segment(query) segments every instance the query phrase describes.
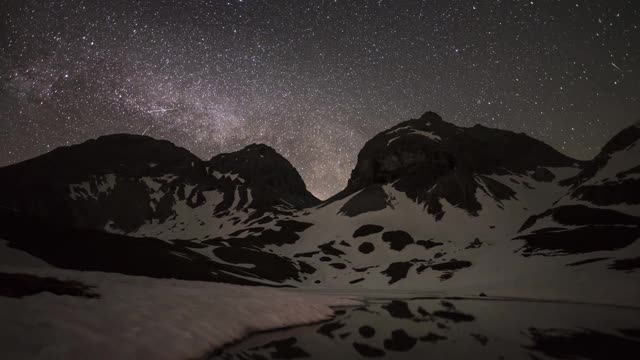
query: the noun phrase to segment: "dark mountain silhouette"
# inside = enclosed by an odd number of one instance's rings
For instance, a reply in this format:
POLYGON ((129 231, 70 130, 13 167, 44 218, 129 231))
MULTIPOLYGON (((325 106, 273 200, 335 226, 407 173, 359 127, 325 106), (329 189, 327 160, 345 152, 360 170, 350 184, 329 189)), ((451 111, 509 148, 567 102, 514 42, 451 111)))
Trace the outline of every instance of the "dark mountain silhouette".
POLYGON ((477 125, 466 129, 447 122, 429 111, 419 118, 406 121, 378 134, 365 144, 345 189, 323 203, 310 194, 296 169, 272 148, 258 143, 205 161, 168 142, 136 135, 111 135, 53 151, 33 159, 0 169, 0 199, 5 223, 0 238, 57 266, 169 277, 175 271, 176 277, 268 285, 430 289, 467 288, 478 294, 490 286, 500 289, 533 289, 562 292, 586 291, 577 279, 597 279, 601 291, 616 291, 636 275, 640 232, 639 182, 640 172, 639 128, 637 124, 618 133, 592 161, 577 161, 526 135, 477 125), (140 258, 140 263, 125 260, 131 253, 140 258))

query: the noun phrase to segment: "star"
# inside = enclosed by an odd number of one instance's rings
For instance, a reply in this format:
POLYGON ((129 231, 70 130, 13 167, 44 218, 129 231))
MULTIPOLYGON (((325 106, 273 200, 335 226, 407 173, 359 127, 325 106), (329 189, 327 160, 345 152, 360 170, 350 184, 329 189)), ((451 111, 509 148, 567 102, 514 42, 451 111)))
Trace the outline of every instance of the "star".
POLYGON ((343 189, 363 144, 380 131, 430 110, 439 112, 445 120, 461 126, 480 124, 529 134, 578 159, 591 159, 614 133, 635 121, 640 113, 640 64, 635 56, 640 45, 637 21, 640 11, 638 1, 622 0, 583 3, 567 2, 506 1, 487 3, 456 1, 429 1, 377 2, 285 0, 157 2, 85 2, 78 0, 62 0, 53 2, 29 1, 9 2, 3 10, 5 17, 0 63, 2 113, 0 167, 33 157, 59 146, 82 142, 100 135, 125 132, 167 139, 206 160, 217 153, 237 150, 251 143, 267 143, 290 160, 315 195, 324 199, 343 189))

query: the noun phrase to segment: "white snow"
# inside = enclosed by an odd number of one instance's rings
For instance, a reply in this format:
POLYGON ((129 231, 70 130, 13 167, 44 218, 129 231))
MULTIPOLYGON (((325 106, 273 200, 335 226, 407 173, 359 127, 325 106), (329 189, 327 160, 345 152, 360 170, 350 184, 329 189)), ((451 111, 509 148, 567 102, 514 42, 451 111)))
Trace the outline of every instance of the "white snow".
POLYGON ((14 251, 0 244, 0 258, 23 259, 19 264, 6 265, 3 261, 0 271, 8 273, 27 273, 44 277, 54 277, 60 280, 76 280, 95 287, 92 291, 101 295, 98 299, 44 293, 18 298, 0 296, 0 352, 5 359, 183 359, 200 357, 216 348, 245 336, 251 332, 325 320, 334 315, 330 306, 357 305, 358 301, 346 297, 311 294, 260 287, 246 287, 214 283, 128 276, 126 275, 32 267, 32 265, 43 265, 28 259, 29 254, 16 258, 14 251))
POLYGON ((234 199, 232 204, 230 207, 230 209, 237 209, 237 207, 241 199, 240 197, 239 190, 238 186, 236 186, 234 190, 234 199))
POLYGON ((247 202, 244 208, 249 208, 253 201, 252 189, 251 188, 247 188, 247 202))
POLYGON ((441 141, 441 137, 440 137, 436 135, 432 132, 415 130, 416 131, 411 132, 411 134, 420 135, 424 136, 432 140, 437 141, 441 141))
POLYGON ((73 200, 84 199, 82 200, 92 199, 97 200, 100 194, 107 195, 115 188, 117 181, 116 174, 106 174, 104 175, 91 175, 87 180, 80 183, 69 185, 69 197, 73 200), (96 189, 95 193, 92 189, 96 189))
MULTIPOLYGON (((215 190, 201 192, 205 199, 205 203, 195 208, 190 207, 185 201, 179 199, 176 194, 169 195, 174 197, 174 204, 172 209, 176 215, 161 223, 156 219, 147 222, 134 232, 127 234, 131 236, 149 236, 165 240, 170 239, 197 239, 211 234, 219 230, 220 225, 227 222, 228 217, 213 217, 212 215, 215 208, 223 199, 223 194, 215 190)), ((189 194, 195 187, 191 185, 186 185, 184 193, 189 194)))
MULTIPOLYGON (((399 138, 403 136, 410 135, 421 135, 438 142, 441 141, 441 137, 437 135, 432 132, 419 130, 414 129, 412 126, 404 126, 388 132, 387 134, 391 134, 399 132, 406 132, 405 134, 395 137, 391 139, 387 142, 387 146, 399 138)), ((427 126, 431 124, 428 123, 427 126)))
POLYGON ((239 174, 231 173, 224 173, 224 174, 216 170, 215 169, 212 173, 212 175, 217 179, 223 179, 221 178, 229 179, 232 181, 239 181, 240 183, 244 183, 245 181, 243 178, 239 177, 239 174))

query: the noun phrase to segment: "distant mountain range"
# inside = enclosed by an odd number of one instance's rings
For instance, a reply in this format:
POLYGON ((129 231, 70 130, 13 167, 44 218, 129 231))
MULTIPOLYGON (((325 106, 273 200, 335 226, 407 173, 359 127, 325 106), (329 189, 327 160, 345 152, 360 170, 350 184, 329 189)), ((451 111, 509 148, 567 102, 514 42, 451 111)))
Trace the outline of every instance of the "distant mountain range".
POLYGON ((592 161, 579 161, 565 156, 544 143, 523 134, 479 126, 464 128, 449 123, 430 111, 418 119, 407 120, 371 138, 361 151, 346 188, 323 203, 308 192, 300 175, 288 161, 267 145, 252 144, 237 152, 217 155, 206 161, 169 142, 136 135, 111 135, 55 150, 42 156, 0 169, 0 239, 59 267, 153 276, 279 286, 493 292, 507 295, 600 296, 640 296, 640 276, 640 124, 636 123, 613 137, 592 161))

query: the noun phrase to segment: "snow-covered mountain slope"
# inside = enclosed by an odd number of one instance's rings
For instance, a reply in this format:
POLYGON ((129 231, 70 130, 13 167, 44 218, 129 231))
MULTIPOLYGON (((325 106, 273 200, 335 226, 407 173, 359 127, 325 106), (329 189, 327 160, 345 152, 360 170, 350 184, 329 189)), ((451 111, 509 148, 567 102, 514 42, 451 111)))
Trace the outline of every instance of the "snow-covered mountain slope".
POLYGON ((560 203, 580 202, 586 205, 591 204, 595 206, 605 207, 627 213, 640 214, 640 160, 640 121, 618 133, 610 140, 596 157, 585 165, 583 170, 574 178, 568 179, 566 183, 572 187, 568 198, 563 198, 560 203))
MULTIPOLYGON (((605 302, 612 298, 634 302, 640 301, 640 289, 627 285, 640 279, 632 264, 639 248, 638 218, 634 216, 619 216, 606 207, 597 207, 584 215, 576 208, 575 226, 590 225, 580 231, 598 230, 597 236, 614 238, 591 247, 587 241, 579 244, 581 251, 556 251, 555 247, 570 250, 576 240, 570 232, 558 233, 548 250, 558 256, 532 256, 532 244, 538 244, 528 236, 529 223, 555 206, 577 188, 572 182, 592 164, 569 159, 546 145, 520 134, 478 127, 462 128, 446 123, 433 113, 427 113, 422 118, 408 121, 378 135, 364 146, 346 189, 321 205, 296 214, 280 215, 277 220, 243 231, 202 241, 229 263, 254 264, 253 255, 256 251, 279 254, 296 262, 304 282, 301 286, 413 289, 462 292, 470 294, 486 291, 501 295, 591 299, 605 302), (622 262, 607 263, 600 267, 582 266, 598 257, 614 258, 622 262), (298 229, 280 230, 275 222, 296 222, 298 229), (599 227, 611 221, 615 227, 599 227), (589 285, 598 278, 598 287, 589 285)), ((624 161, 631 169, 639 163, 640 158, 630 155, 624 161)), ((616 205, 628 209, 628 203, 616 205)), ((590 184, 591 177, 580 184, 590 184)))
POLYGON ((58 149, 36 158, 0 169, 0 205, 39 217, 52 223, 68 225, 75 228, 102 230, 115 233, 162 238, 183 238, 190 239, 209 236, 221 228, 233 228, 236 224, 258 218, 271 212, 290 211, 318 204, 318 200, 309 193, 301 177, 289 162, 266 145, 251 145, 235 153, 217 155, 209 161, 203 161, 187 151, 170 143, 143 136, 119 134, 106 136, 77 145, 58 149))
MULTIPOLYGON (((77 214, 70 223, 78 228, 88 224, 77 219, 99 219, 94 227, 129 236, 158 238, 189 258, 206 259, 212 273, 263 284, 314 287, 385 289, 416 289, 473 294, 485 291, 500 295, 606 300, 607 296, 628 302, 640 302, 640 288, 628 285, 640 280, 638 269, 639 234, 638 198, 638 126, 628 127, 610 141, 593 161, 583 162, 566 157, 544 143, 521 134, 478 126, 463 128, 446 122, 430 111, 418 119, 408 120, 375 136, 363 147, 346 189, 320 204, 309 194, 294 167, 267 146, 253 145, 235 153, 219 155, 207 162, 198 161, 178 148, 172 148, 170 159, 182 156, 182 160, 160 164, 160 159, 143 158, 159 164, 152 168, 135 165, 134 182, 146 190, 134 192, 135 187, 125 187, 117 198, 110 186, 97 184, 73 187, 85 178, 65 176, 52 180, 37 176, 40 186, 68 189, 65 196, 39 198, 26 194, 7 206, 44 216, 38 209, 52 209, 51 204, 62 207, 61 213, 77 214), (135 207, 152 201, 151 193, 158 199, 154 209, 120 214, 125 220, 106 210, 117 200, 118 210, 131 203, 135 207), (154 187, 148 177, 177 176, 154 187)), ((0 170, 16 179, 16 169, 34 167, 28 162, 0 170)), ((19 236, 9 239, 14 247, 25 249, 19 236)), ((132 178, 130 170, 120 171, 117 179, 132 178)), ((33 160, 48 164, 47 155, 33 160)), ((115 172, 108 166, 102 175, 115 172)))
POLYGON ((552 204, 547 210, 531 217, 523 224, 518 238, 525 241, 523 253, 529 255, 557 256, 567 254, 586 254, 588 258, 573 266, 588 267, 604 270, 611 269, 623 271, 632 271, 640 268, 640 250, 634 244, 640 236, 640 124, 636 124, 623 130, 608 142, 594 159, 586 164, 577 175, 564 181, 563 184, 569 186, 567 193, 552 204))

